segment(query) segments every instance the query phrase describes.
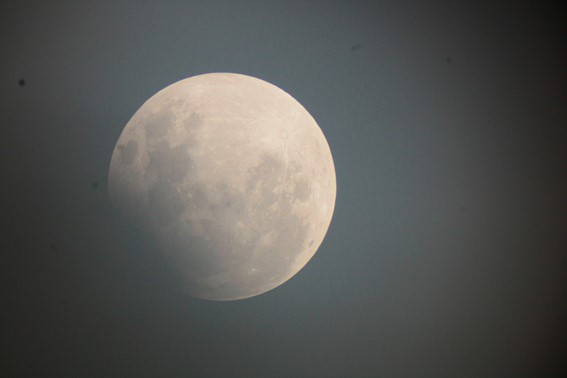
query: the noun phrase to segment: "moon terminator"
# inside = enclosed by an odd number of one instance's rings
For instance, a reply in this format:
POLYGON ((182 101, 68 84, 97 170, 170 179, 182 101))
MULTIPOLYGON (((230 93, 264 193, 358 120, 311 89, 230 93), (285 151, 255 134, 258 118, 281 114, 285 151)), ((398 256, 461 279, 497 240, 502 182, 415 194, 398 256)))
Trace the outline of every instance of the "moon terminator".
POLYGON ((196 297, 213 300, 236 300, 258 295, 281 285, 305 266, 320 246, 331 222, 336 196, 336 178, 331 152, 322 131, 308 112, 291 96, 274 85, 253 77, 229 73, 214 73, 192 77, 170 85, 146 101, 126 125, 114 149, 109 171, 109 198, 132 220, 142 223, 181 276, 188 293, 196 297))

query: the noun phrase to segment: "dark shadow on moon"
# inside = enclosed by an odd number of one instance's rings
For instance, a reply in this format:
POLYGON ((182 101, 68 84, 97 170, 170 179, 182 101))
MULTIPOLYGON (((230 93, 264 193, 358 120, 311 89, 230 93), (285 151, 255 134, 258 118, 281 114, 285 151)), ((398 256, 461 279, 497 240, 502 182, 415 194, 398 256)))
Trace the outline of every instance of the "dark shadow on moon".
MULTIPOLYGON (((252 296, 271 289, 287 279, 295 265, 294 257, 306 248, 309 225, 291 210, 296 196, 278 192, 277 180, 285 169, 283 161, 267 153, 252 170, 244 193, 238 193, 221 182, 210 193, 195 185, 189 188, 190 196, 182 197, 171 182, 162 177, 149 192, 148 213, 153 215, 162 226, 176 225, 186 209, 200 213, 205 209, 211 216, 197 221, 199 232, 187 225, 186 234, 170 239, 168 245, 160 247, 180 273, 185 276, 188 291, 198 297, 205 296, 210 299, 226 299, 252 296), (235 230, 234 225, 237 221, 247 225, 243 231, 235 230)), ((299 180, 296 189, 298 199, 302 200, 309 195, 308 184, 299 180)))
MULTIPOLYGON (((330 194, 334 194, 334 186, 329 185, 331 160, 324 162, 328 149, 312 118, 301 112, 308 127, 299 121, 295 115, 290 116, 291 125, 273 125, 261 115, 257 116, 267 125, 249 124, 250 109, 233 108, 234 99, 223 90, 214 89, 215 98, 226 96, 226 108, 214 109, 215 100, 202 110, 211 126, 205 129, 202 115, 191 110, 202 100, 200 91, 193 98, 177 88, 186 82, 168 92, 161 91, 139 109, 126 127, 113 156, 108 192, 131 216, 130 221, 139 227, 145 238, 151 238, 157 256, 161 256, 175 272, 187 292, 196 297, 215 300, 231 300, 251 297, 273 289, 291 278, 315 253, 314 245, 321 241, 325 220, 315 218, 330 216, 330 194), (222 122, 223 111, 230 114, 225 118, 237 127, 243 122, 242 128, 226 131, 222 122), (303 140, 298 137, 300 128, 306 126, 308 132, 303 140), (307 148, 305 156, 295 150, 307 148)), ((227 81, 252 81, 243 84, 251 104, 264 103, 264 99, 256 90, 265 90, 276 99, 283 98, 282 93, 258 80, 230 74, 219 74, 218 81, 203 77, 193 80, 206 80, 206 86, 226 85, 227 81)), ((285 95, 286 103, 281 110, 298 106, 285 95)), ((264 111, 263 105, 254 111, 264 111)))
POLYGON ((112 267, 115 271, 115 285, 123 286, 125 285, 137 291, 137 296, 150 297, 169 292, 177 293, 181 295, 188 295, 185 284, 181 274, 162 251, 159 241, 154 238, 142 221, 126 214, 119 208, 109 204, 109 221, 107 227, 107 231, 114 244, 117 256, 110 256, 113 262, 112 267))
MULTIPOLYGON (((153 218, 160 228, 177 230, 165 240, 150 239, 143 247, 151 245, 155 250, 152 259, 161 259, 164 267, 171 267, 171 277, 180 290, 201 298, 221 300, 244 298, 265 292, 284 282, 293 275, 297 266, 295 259, 299 254, 312 246, 314 241, 308 241, 310 225, 293 211, 295 201, 306 201, 311 195, 310 184, 303 175, 301 165, 284 162, 280 156, 268 153, 263 154, 256 165, 249 170, 244 192, 239 192, 222 182, 206 187, 196 182, 193 176, 197 176, 187 145, 172 146, 161 141, 148 150, 149 163, 145 174, 155 178, 155 183, 149 188, 146 209, 141 212, 153 218), (187 210, 191 214, 210 214, 203 218, 184 220, 183 215, 187 210), (286 183, 292 183, 291 189, 284 189, 286 183), (242 229, 234 228, 237 223, 244 225, 242 229)), ((136 158, 137 144, 130 142, 120 150, 122 159, 130 163, 136 158)), ((153 234, 145 219, 129 219, 141 229, 148 227, 146 231, 139 231, 146 238, 153 234)))
POLYGON ((185 206, 185 202, 179 195, 173 185, 166 180, 159 180, 148 193, 148 209, 150 214, 157 219, 160 225, 166 226, 177 221, 184 210, 185 206))

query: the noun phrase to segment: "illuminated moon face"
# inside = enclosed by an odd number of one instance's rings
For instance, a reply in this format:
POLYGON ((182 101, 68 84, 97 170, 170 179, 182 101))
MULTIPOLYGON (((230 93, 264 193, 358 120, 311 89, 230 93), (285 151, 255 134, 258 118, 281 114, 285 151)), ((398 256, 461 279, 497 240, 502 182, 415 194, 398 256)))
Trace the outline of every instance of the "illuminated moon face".
POLYGON ((149 99, 134 115, 124 129, 113 152, 109 173, 109 198, 135 222, 141 222, 179 274, 188 293, 196 297, 213 300, 236 300, 258 295, 279 286, 300 271, 317 251, 330 225, 336 197, 336 177, 331 153, 323 133, 309 113, 290 95, 273 85, 259 79, 239 74, 215 73, 192 77, 170 85, 149 99))

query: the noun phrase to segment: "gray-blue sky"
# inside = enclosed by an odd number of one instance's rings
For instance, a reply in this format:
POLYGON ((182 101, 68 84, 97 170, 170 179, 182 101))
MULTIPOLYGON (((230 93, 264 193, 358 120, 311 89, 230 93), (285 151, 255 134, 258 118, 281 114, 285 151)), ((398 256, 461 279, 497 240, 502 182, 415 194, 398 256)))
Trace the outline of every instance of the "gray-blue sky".
POLYGON ((5 308, 3 366, 12 373, 65 372, 72 375, 229 376, 428 376, 511 376, 560 375, 564 349, 565 249, 566 178, 564 27, 556 9, 537 3, 436 2, 425 6, 422 2, 178 1, 133 1, 61 2, 16 1, 0 5, 2 59, 0 112, 3 130, 0 146, 2 247, 5 308), (168 290, 170 276, 139 231, 110 218, 106 200, 106 175, 114 145, 124 125, 147 97, 179 79, 208 72, 236 72, 258 77, 285 89, 310 111, 327 137, 335 159, 338 193, 334 219, 323 246, 302 272, 278 289, 245 301, 219 303, 196 300, 168 290))

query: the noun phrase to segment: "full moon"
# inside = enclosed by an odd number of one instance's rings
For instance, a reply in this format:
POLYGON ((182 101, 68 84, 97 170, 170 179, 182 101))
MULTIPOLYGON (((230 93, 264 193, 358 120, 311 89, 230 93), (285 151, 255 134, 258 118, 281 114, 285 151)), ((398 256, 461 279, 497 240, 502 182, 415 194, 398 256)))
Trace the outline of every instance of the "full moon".
POLYGON ((262 294, 286 282, 305 266, 320 246, 330 225, 336 198, 336 177, 331 151, 324 135, 314 119, 299 102, 279 88, 265 81, 245 75, 229 73, 211 73, 184 79, 165 88, 146 101, 125 126, 114 149, 109 170, 109 198, 130 220, 140 223, 155 242, 159 254, 163 255, 179 275, 184 288, 191 296, 211 300, 237 300, 262 294))

